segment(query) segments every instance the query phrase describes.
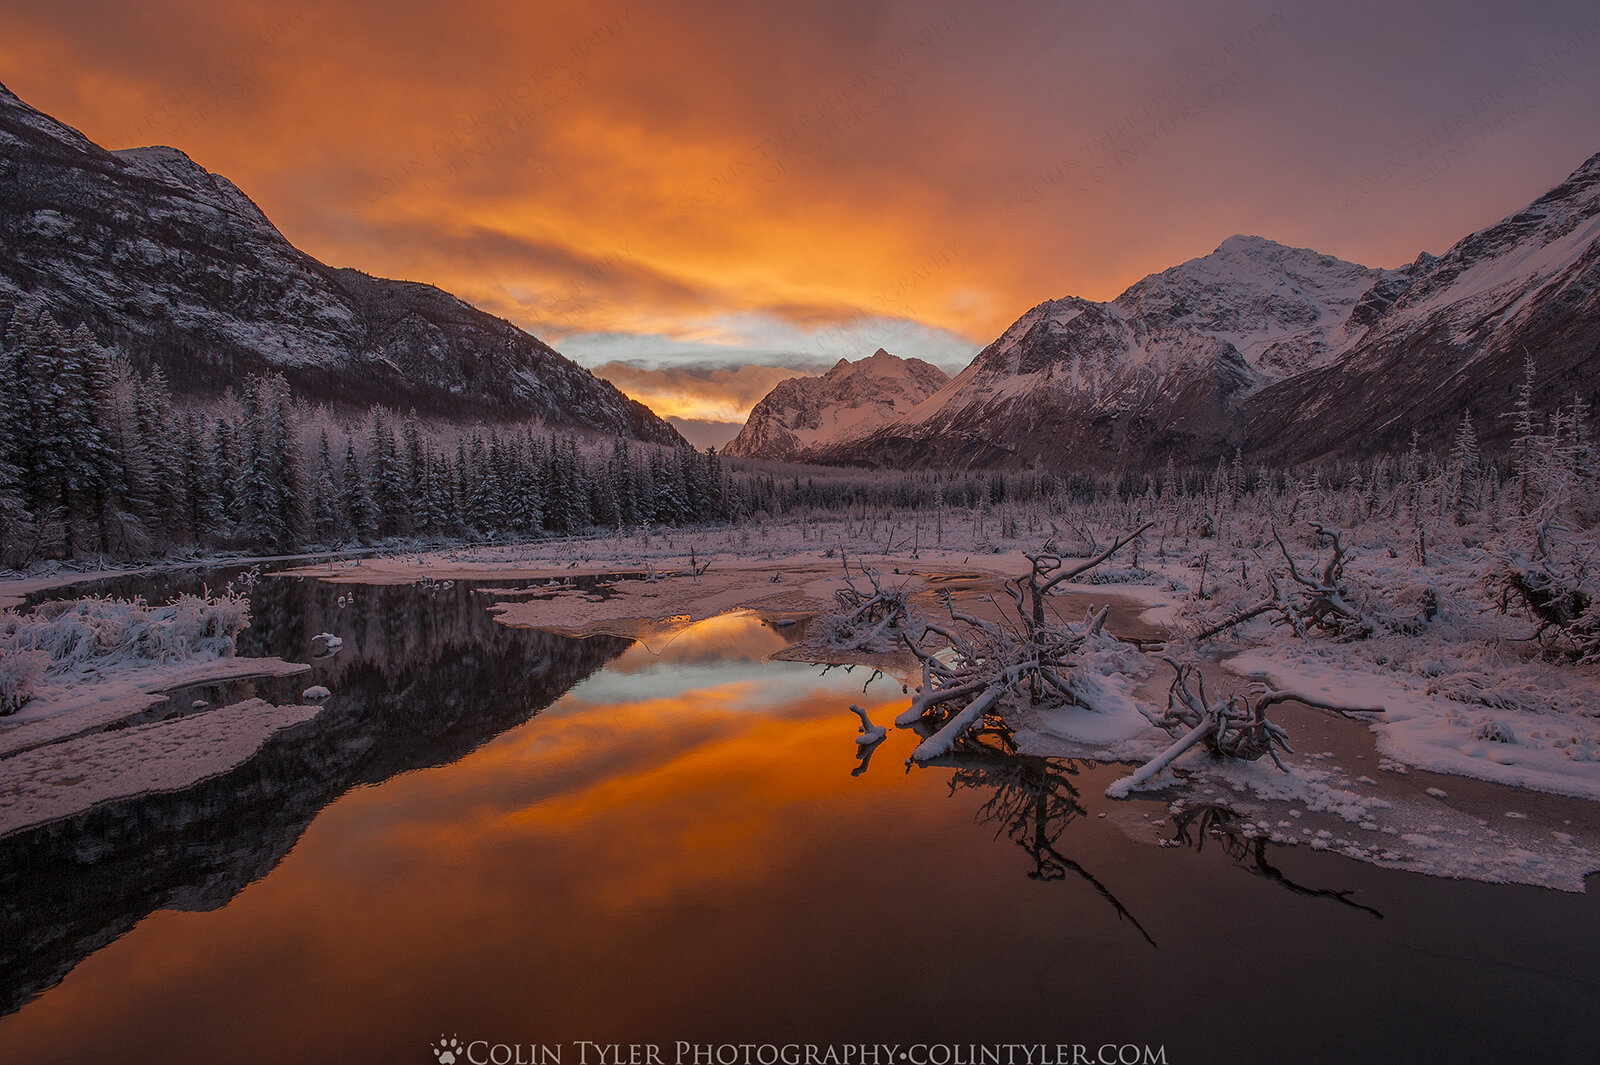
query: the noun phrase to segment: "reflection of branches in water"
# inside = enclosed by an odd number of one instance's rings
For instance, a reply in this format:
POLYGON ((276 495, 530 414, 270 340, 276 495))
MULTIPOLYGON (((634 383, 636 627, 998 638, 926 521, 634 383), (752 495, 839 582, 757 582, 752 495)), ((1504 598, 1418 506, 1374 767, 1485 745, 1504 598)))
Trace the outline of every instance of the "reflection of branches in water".
POLYGON ((1086 812, 1072 779, 1078 774, 1080 762, 1020 756, 1012 752, 1008 735, 985 733, 994 737, 999 747, 987 747, 977 735, 969 734, 967 749, 934 758, 924 764, 954 767, 955 771, 949 784, 952 796, 960 789, 993 789, 993 794, 976 812, 978 822, 997 824, 996 839, 1002 834, 1020 846, 1035 862, 1028 878, 1044 881, 1064 880, 1071 872, 1087 882, 1153 946, 1157 945, 1145 929, 1103 882, 1058 849, 1057 843, 1069 823, 1086 812))
MULTIPOLYGON (((839 669, 848 674, 853 673, 855 664, 824 663, 818 675, 820 677, 825 676, 834 669, 839 669)), ((870 684, 881 676, 887 676, 880 669, 874 669, 862 686, 862 692, 865 693, 870 684)), ((903 684, 901 690, 905 690, 903 684)))
POLYGON ((1201 852, 1208 836, 1217 840, 1225 853, 1251 871, 1279 884, 1291 892, 1307 896, 1330 898, 1381 919, 1385 916, 1379 910, 1351 900, 1353 889, 1311 888, 1291 880, 1267 859, 1267 838, 1263 836, 1247 836, 1237 831, 1235 823, 1239 815, 1229 807, 1212 804, 1201 804, 1186 809, 1174 817, 1176 828, 1174 840, 1201 852))
POLYGON ((852 769, 850 775, 855 778, 862 775, 868 770, 873 754, 882 744, 881 740, 867 745, 858 746, 859 760, 858 765, 852 769))

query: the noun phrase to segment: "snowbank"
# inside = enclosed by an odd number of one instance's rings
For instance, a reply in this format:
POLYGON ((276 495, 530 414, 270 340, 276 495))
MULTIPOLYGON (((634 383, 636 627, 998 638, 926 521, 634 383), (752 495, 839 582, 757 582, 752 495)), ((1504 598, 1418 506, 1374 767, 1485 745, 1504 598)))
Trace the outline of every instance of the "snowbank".
POLYGON ((98 729, 136 715, 165 701, 170 690, 244 678, 290 676, 310 670, 308 665, 275 658, 228 658, 181 663, 151 665, 104 675, 89 676, 46 687, 18 714, 0 719, 0 757, 98 729))
POLYGON ((1224 667, 1243 676, 1264 679, 1274 687, 1301 691, 1354 705, 1385 707, 1371 722, 1380 752, 1409 766, 1578 798, 1600 801, 1600 721, 1578 714, 1521 708, 1481 687, 1473 694, 1484 701, 1466 702, 1441 693, 1466 691, 1444 674, 1431 680, 1417 674, 1382 676, 1334 655, 1320 656, 1313 650, 1285 646, 1244 652, 1224 660, 1224 667), (1508 737, 1508 743, 1489 737, 1508 737))
POLYGON ((257 698, 216 710, 119 730, 83 735, 0 759, 0 836, 46 822, 78 814, 99 803, 154 792, 178 791, 243 764, 277 731, 307 721, 320 711, 315 706, 275 706, 257 698))
POLYGON ((0 718, 0 756, 91 731, 139 713, 165 700, 165 692, 175 688, 249 676, 284 676, 309 668, 277 659, 234 659, 235 638, 249 623, 249 601, 237 595, 206 598, 185 595, 153 607, 140 599, 118 600, 95 597, 47 602, 28 613, 0 612, 0 681, 7 704, 21 707, 0 718))

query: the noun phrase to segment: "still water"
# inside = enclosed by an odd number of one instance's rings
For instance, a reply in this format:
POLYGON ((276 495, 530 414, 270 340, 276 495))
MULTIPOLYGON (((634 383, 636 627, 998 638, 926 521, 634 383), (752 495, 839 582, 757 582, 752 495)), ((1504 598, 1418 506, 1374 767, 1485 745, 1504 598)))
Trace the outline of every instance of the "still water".
MULTIPOLYGON (((487 615, 490 598, 471 586, 367 588, 265 578, 251 592, 254 621, 239 650, 305 660, 314 633, 334 631, 345 649, 289 682, 241 682, 202 693, 214 702, 260 694, 281 700, 316 682, 336 693, 316 720, 278 735, 248 764, 185 792, 113 803, 0 843, 0 1062, 432 1062, 441 1035, 480 1045, 548 1044, 578 1062, 574 1041, 659 1043, 669 1064, 676 1043, 1068 1043, 1161 1048, 1167 1062, 1591 1061, 1600 1031, 1600 906, 1588 895, 1426 878, 1173 825, 1162 801, 1111 804, 1100 795, 1118 768, 1007 756, 1002 741, 938 767, 905 769, 917 736, 897 730, 865 761, 857 754, 852 701, 886 720, 905 705, 894 680, 765 659, 794 636, 752 613, 713 618, 650 644, 505 629, 487 615)), ((95 588, 156 598, 200 584, 200 576, 95 588)))

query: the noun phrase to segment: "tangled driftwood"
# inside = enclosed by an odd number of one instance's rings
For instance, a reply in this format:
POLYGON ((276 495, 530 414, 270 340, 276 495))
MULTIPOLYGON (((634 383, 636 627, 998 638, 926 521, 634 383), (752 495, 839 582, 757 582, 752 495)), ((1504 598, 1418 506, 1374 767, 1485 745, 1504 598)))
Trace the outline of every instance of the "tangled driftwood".
POLYGON ((1512 550, 1504 553, 1498 581, 1500 609, 1508 613, 1513 602, 1538 623, 1533 638, 1549 653, 1582 662, 1600 661, 1600 587, 1590 573, 1590 560, 1574 549, 1561 556, 1552 540, 1552 521, 1548 517, 1534 528, 1535 553, 1532 559, 1512 550))
POLYGON ((1193 636, 1197 640, 1207 639, 1263 614, 1276 614, 1275 621, 1288 627, 1304 639, 1317 631, 1345 640, 1364 638, 1379 632, 1405 627, 1389 618, 1364 611, 1350 602, 1350 591, 1342 584, 1347 555, 1340 531, 1313 521, 1310 527, 1321 537, 1331 541, 1330 555, 1320 571, 1303 572, 1277 530, 1273 528, 1273 537, 1287 565, 1287 584, 1283 576, 1269 572, 1266 578, 1268 590, 1259 601, 1205 628, 1193 636))
POLYGON ((1123 798, 1152 781, 1186 751, 1203 742, 1214 756, 1254 761, 1269 755, 1278 768, 1288 772, 1277 751, 1293 752, 1283 728, 1267 719, 1266 710, 1275 704, 1292 701, 1342 714, 1383 712, 1381 708, 1364 708, 1335 705, 1303 693, 1264 687, 1252 697, 1234 694, 1213 701, 1206 693, 1204 679, 1197 664, 1165 659, 1175 672, 1165 711, 1159 713, 1140 708, 1149 720, 1175 738, 1176 742, 1136 771, 1112 783, 1107 790, 1108 797, 1123 798))
POLYGON ((1103 609, 1077 624, 1046 618, 1046 600, 1059 585, 1096 567, 1149 528, 1148 524, 1119 538, 1092 557, 1068 568, 1047 542, 1039 554, 1026 556, 1031 562, 1030 573, 1005 583, 1017 617, 990 621, 959 611, 947 594, 945 601, 952 625, 925 624, 916 641, 903 635, 904 644, 922 663, 922 682, 909 708, 896 719, 896 724, 906 728, 923 720, 940 726, 913 752, 912 759, 921 762, 950 751, 964 734, 1007 703, 1025 706, 1080 704, 1067 678, 1086 642, 1101 634, 1107 611, 1103 609), (948 647, 932 653, 921 645, 931 636, 940 638, 948 647))

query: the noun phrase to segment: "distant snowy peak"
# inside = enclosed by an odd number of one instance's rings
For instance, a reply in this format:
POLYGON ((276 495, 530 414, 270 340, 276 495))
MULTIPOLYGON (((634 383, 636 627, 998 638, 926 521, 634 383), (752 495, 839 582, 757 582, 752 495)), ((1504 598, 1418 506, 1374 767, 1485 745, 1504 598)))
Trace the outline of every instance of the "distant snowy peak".
POLYGON ((1201 333, 1232 345, 1253 370, 1270 380, 1328 363, 1359 340, 1360 330, 1347 328, 1354 308, 1373 287, 1396 273, 1352 263, 1308 249, 1289 247, 1258 236, 1237 235, 1227 239, 1212 253, 1139 280, 1113 302, 1144 334, 1160 337, 1180 330, 1201 333))
POLYGON ((1371 268, 1253 236, 1233 236, 1209 254, 1144 277, 1108 304, 1068 296, 1033 307, 978 356, 949 398, 961 391, 1017 390, 1027 377, 1095 399, 1114 394, 1135 383, 1151 384, 1176 374, 1225 372, 1239 387, 1252 388, 1329 362, 1354 345, 1366 328, 1352 314, 1374 287, 1392 283, 1401 272, 1371 268))
POLYGON ((950 377, 937 367, 916 358, 902 359, 879 348, 872 356, 853 362, 843 359, 820 377, 796 377, 780 382, 757 404, 737 438, 726 446, 725 454, 779 460, 802 459, 815 450, 854 443, 914 408, 945 385, 950 377))
POLYGON ((1357 313, 1367 326, 1354 350, 1327 368, 1280 382, 1251 396, 1240 412, 1245 436, 1265 458, 1301 461, 1369 449, 1403 447, 1414 431, 1428 444, 1444 441, 1465 412, 1472 415, 1484 445, 1504 445, 1512 426, 1504 414, 1524 375, 1525 357, 1535 360, 1534 401, 1546 411, 1582 396, 1592 404, 1600 386, 1600 154, 1527 207, 1460 240, 1440 257, 1420 256, 1396 283, 1377 285, 1357 313))
POLYGON ((1253 236, 1231 236, 1211 253, 1147 276, 1107 304, 1071 297, 1041 302, 1019 318, 938 393, 865 439, 821 453, 820 460, 871 465, 1037 466, 1081 470, 1150 468, 1166 461, 1208 462, 1241 449, 1248 457, 1293 462, 1404 447, 1415 430, 1427 445, 1445 443, 1465 412, 1471 412, 1486 444, 1502 443, 1509 423, 1501 416, 1522 377, 1524 354, 1532 354, 1538 367, 1537 400, 1545 410, 1579 396, 1600 407, 1600 161, 1598 154, 1525 209, 1465 238, 1440 257, 1424 253, 1402 269, 1377 269, 1253 236))

